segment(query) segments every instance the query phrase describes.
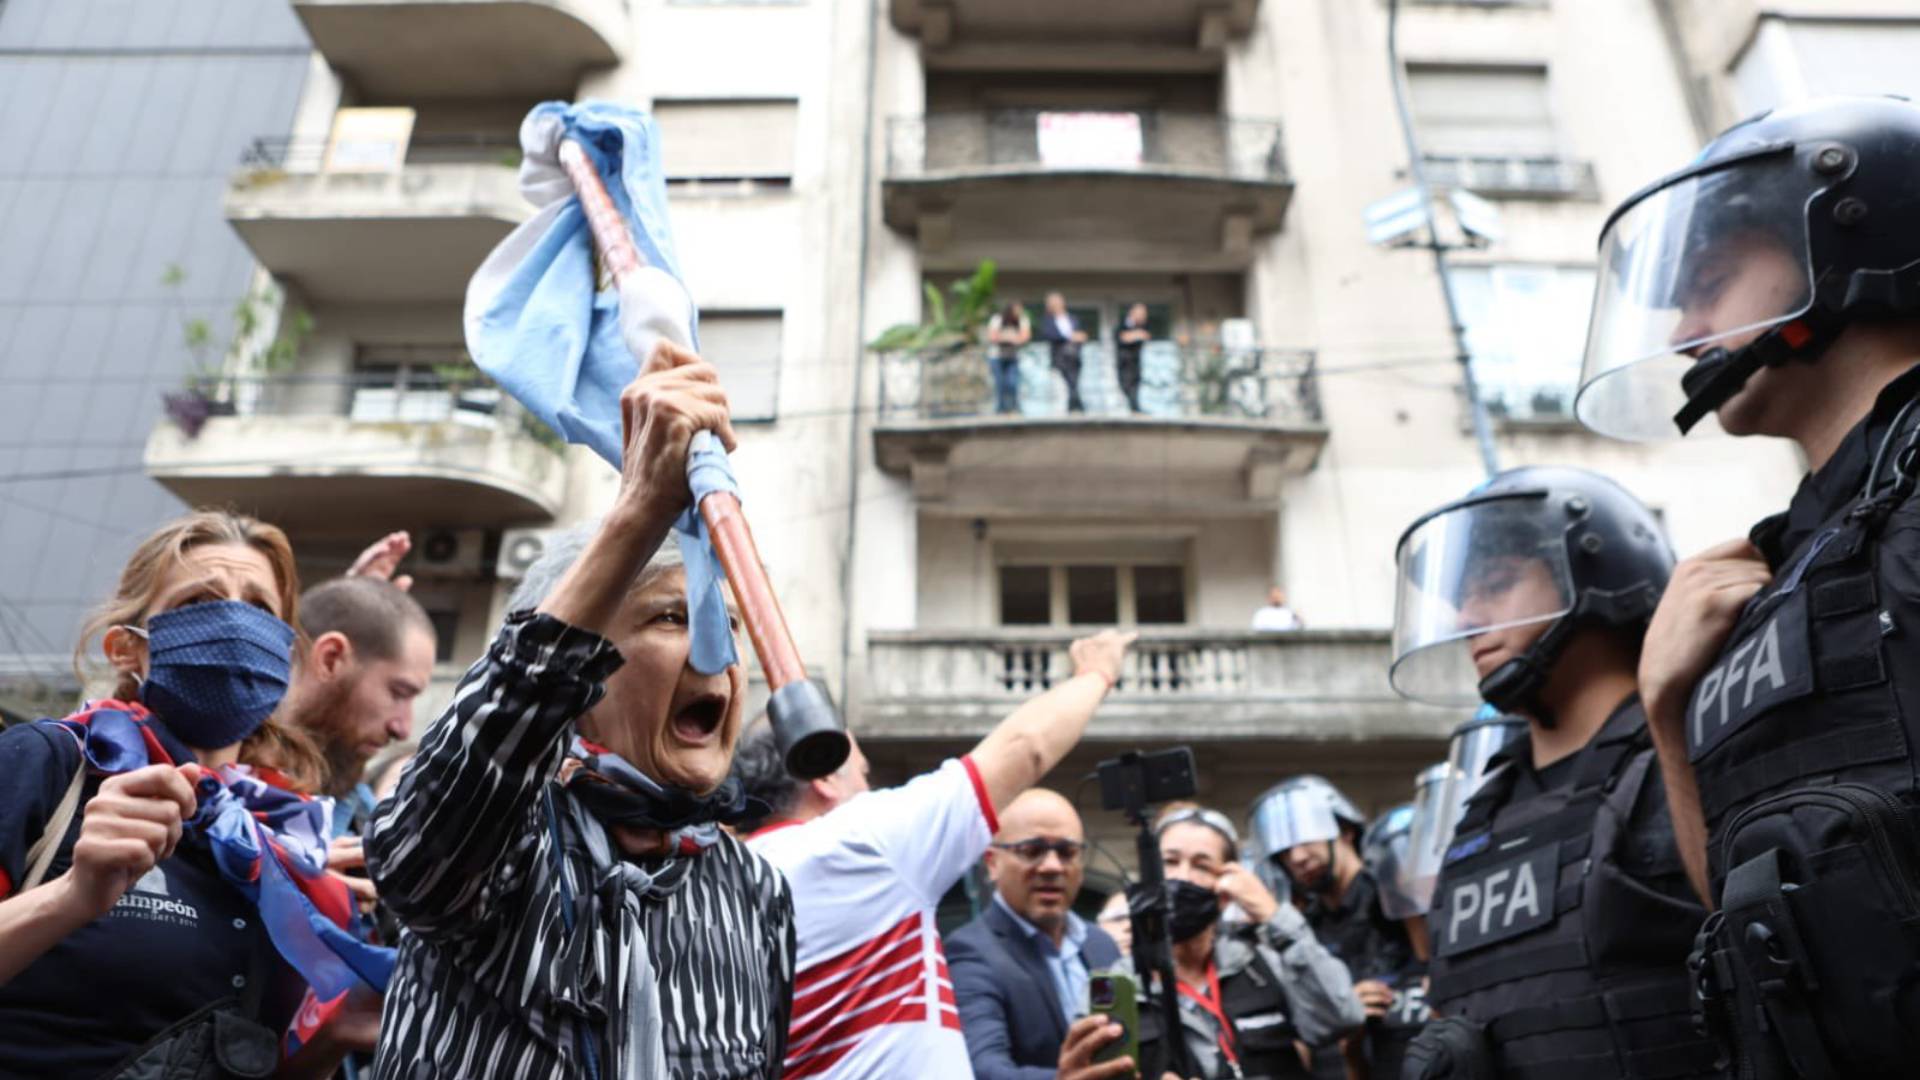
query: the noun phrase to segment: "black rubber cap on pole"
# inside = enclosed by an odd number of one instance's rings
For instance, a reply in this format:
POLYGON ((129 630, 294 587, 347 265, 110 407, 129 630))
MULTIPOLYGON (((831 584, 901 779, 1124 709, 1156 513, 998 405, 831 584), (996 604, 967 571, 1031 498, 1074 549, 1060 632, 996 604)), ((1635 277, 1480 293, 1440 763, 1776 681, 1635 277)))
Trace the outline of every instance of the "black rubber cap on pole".
POLYGON ((821 686, 809 678, 788 683, 772 693, 767 706, 768 718, 788 772, 796 778, 808 780, 824 777, 839 769, 850 754, 851 744, 841 717, 821 686))

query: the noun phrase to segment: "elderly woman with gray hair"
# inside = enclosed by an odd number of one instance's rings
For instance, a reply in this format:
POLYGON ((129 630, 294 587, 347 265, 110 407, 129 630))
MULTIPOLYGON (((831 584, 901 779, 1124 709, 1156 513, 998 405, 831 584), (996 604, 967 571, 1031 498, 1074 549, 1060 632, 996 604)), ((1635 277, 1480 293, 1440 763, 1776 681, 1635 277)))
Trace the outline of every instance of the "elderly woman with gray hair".
POLYGON ((560 537, 522 583, 505 624, 486 655, 468 671, 446 713, 431 726, 393 796, 380 805, 368 843, 369 868, 380 892, 405 925, 398 968, 387 996, 374 1075, 383 1080, 454 1077, 737 1078, 778 1076, 788 1027, 794 947, 792 901, 786 882, 721 827, 747 814, 749 801, 727 777, 740 727, 746 686, 738 664, 710 677, 690 667, 686 587, 677 549, 662 543, 690 501, 685 472, 689 439, 703 428, 734 445, 727 405, 713 369, 689 353, 662 345, 622 396, 625 442, 619 492, 599 528, 560 537))

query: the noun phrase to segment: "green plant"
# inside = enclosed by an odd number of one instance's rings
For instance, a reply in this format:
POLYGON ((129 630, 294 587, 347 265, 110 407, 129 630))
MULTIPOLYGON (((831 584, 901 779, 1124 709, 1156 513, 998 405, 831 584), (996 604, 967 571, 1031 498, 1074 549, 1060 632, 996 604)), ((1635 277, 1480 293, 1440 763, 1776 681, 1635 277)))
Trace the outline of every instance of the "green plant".
MULTIPOLYGON (((281 307, 285 294, 270 281, 240 300, 231 312, 232 328, 217 361, 210 356, 217 336, 210 319, 182 315, 182 340, 194 358, 194 367, 187 379, 188 388, 204 391, 226 371, 283 372, 293 367, 316 325, 310 313, 296 306, 281 307), (260 341, 261 329, 275 310, 280 308, 280 323, 272 340, 260 341)), ((168 265, 161 276, 161 286, 177 291, 183 287, 189 275, 178 263, 168 265)))
POLYGON ((869 344, 869 348, 880 351, 925 350, 953 350, 977 343, 994 309, 997 269, 993 260, 983 260, 969 277, 951 282, 945 295, 931 283, 924 284, 925 306, 921 322, 897 324, 885 330, 869 344))

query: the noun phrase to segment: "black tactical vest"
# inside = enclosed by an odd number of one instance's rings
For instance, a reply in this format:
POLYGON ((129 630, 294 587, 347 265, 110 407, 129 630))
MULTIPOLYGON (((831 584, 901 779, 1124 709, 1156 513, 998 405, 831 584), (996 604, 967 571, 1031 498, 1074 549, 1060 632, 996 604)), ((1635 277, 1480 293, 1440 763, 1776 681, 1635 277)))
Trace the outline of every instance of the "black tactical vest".
POLYGON ((1665 817, 1639 834, 1631 830, 1631 813, 1656 764, 1638 700, 1618 710, 1573 761, 1571 783, 1514 803, 1515 764, 1494 773, 1476 793, 1447 853, 1429 917, 1433 943, 1430 1001, 1436 1014, 1475 1020, 1487 1026, 1499 1077, 1515 1080, 1605 1080, 1713 1075, 1714 1045, 1693 1031, 1690 986, 1685 961, 1705 912, 1696 904, 1648 884, 1652 878, 1675 880, 1683 869, 1665 817))
POLYGON ((1707 926, 1694 962, 1704 1015, 1733 1052, 1738 1075, 1822 1077, 1910 1075, 1920 1051, 1920 845, 1913 823, 1920 712, 1920 500, 1914 500, 1909 448, 1916 443, 1916 424, 1895 422, 1883 438, 1885 471, 1863 473, 1860 494, 1836 508, 1778 562, 1773 581, 1750 601, 1716 662, 1694 687, 1686 719, 1687 743, 1709 829, 1709 863, 1718 912, 1707 926))
POLYGON ((1783 560, 1771 584, 1750 601, 1718 659, 1695 686, 1687 714, 1687 742, 1711 836, 1709 853, 1716 896, 1728 870, 1724 840, 1733 816, 1769 793, 1809 784, 1862 783, 1901 797, 1916 787, 1913 723, 1920 713, 1920 594, 1886 578, 1887 542, 1898 536, 1906 549, 1920 553, 1920 507, 1910 500, 1889 512, 1873 513, 1870 504, 1860 499, 1843 506, 1783 560))
MULTIPOLYGON (((1387 983, 1396 993, 1395 1005, 1382 1017, 1367 1020, 1365 1055, 1375 1076, 1398 1078, 1406 1046, 1429 1017, 1410 941, 1404 926, 1381 911, 1378 885, 1370 869, 1363 868, 1347 888, 1345 907, 1333 910, 1316 895, 1304 914, 1317 940, 1347 966, 1354 981, 1370 979, 1387 983)), ((1338 1043, 1312 1052, 1312 1071, 1317 1080, 1345 1080, 1347 1073, 1345 1053, 1338 1043)))

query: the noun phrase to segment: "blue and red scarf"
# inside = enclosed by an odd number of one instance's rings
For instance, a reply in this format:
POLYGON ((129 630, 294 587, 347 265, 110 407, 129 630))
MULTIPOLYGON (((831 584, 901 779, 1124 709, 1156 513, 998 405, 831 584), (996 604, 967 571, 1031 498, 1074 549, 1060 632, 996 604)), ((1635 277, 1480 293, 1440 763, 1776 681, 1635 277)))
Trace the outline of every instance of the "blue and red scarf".
MULTIPOLYGON (((287 1054, 293 1053, 341 1007, 350 991, 362 987, 383 994, 395 964, 395 950, 361 941, 358 913, 346 885, 326 870, 333 800, 299 794, 273 769, 228 765, 202 771, 196 786, 197 810, 185 826, 185 835, 204 845, 224 879, 255 905, 277 951, 309 983, 308 997, 287 1035, 287 1054)), ((153 728, 154 716, 141 704, 108 700, 88 703, 78 714, 40 722, 66 731, 78 740, 87 767, 95 776, 113 776, 155 764, 177 764, 153 728)))

